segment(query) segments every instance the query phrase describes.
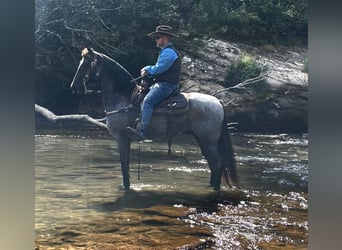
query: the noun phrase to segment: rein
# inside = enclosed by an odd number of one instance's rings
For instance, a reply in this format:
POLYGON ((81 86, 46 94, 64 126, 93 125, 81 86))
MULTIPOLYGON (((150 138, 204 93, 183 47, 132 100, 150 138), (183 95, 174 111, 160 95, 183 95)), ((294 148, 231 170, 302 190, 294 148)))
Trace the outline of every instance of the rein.
MULTIPOLYGON (((120 109, 115 110, 106 112, 106 115, 109 115, 118 113, 122 113, 127 112, 134 109, 134 108, 138 108, 138 107, 142 101, 142 100, 144 97, 142 94, 143 90, 140 86, 136 84, 136 86, 131 96, 131 101, 129 105, 120 109)), ((131 82, 134 80, 135 80, 134 78, 131 82)))
POLYGON ((140 76, 135 78, 130 81, 131 82, 136 82, 134 81, 139 80, 143 78, 144 77, 146 76, 142 75, 140 76))
POLYGON ((133 104, 129 104, 128 106, 117 110, 109 111, 107 112, 106 110, 106 114, 107 116, 113 114, 118 113, 122 113, 127 112, 133 109, 134 107, 134 105, 133 104))
MULTIPOLYGON (((125 107, 118 109, 106 112, 106 115, 108 115, 120 113, 124 113, 130 111, 134 109, 138 109, 144 98, 146 94, 146 92, 145 94, 146 89, 138 84, 136 84, 131 96, 131 101, 129 105, 125 107)), ((141 78, 144 76, 141 76, 131 80, 130 82, 136 81, 136 80, 141 78)))

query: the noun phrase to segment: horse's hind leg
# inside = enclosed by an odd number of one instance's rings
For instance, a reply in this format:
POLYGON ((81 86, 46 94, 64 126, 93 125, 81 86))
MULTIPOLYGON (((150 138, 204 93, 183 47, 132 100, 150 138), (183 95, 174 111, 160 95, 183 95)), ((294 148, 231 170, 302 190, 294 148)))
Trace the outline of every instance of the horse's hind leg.
POLYGON ((221 158, 219 153, 218 148, 216 143, 202 143, 197 137, 201 151, 203 155, 206 159, 208 163, 209 167, 211 171, 210 184, 214 189, 215 190, 220 190, 222 172, 221 165, 221 158))
POLYGON ((218 152, 217 147, 216 145, 208 145, 210 146, 205 146, 206 156, 206 158, 208 162, 209 168, 210 166, 211 172, 210 183, 212 187, 216 190, 220 190, 221 182, 222 171, 221 166, 221 161, 220 156, 218 152))

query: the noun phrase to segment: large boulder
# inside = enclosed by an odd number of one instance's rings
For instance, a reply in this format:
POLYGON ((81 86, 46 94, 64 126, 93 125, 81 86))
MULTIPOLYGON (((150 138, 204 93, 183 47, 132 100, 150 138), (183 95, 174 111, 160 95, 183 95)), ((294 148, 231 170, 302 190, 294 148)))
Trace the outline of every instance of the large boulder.
POLYGON ((308 128, 308 75, 304 69, 304 60, 307 50, 302 48, 293 48, 291 49, 282 47, 263 49, 253 47, 240 44, 239 45, 219 40, 211 39, 204 41, 204 47, 196 53, 196 56, 192 56, 185 52, 182 52, 182 89, 188 92, 196 91, 215 95, 225 103, 226 113, 229 121, 236 124, 233 127, 239 132, 256 132, 289 133, 307 132, 308 128), (223 83, 226 76, 228 67, 241 56, 246 54, 253 57, 261 64, 265 65, 268 70, 266 75, 263 81, 253 82, 241 88, 232 88, 224 90, 223 83))

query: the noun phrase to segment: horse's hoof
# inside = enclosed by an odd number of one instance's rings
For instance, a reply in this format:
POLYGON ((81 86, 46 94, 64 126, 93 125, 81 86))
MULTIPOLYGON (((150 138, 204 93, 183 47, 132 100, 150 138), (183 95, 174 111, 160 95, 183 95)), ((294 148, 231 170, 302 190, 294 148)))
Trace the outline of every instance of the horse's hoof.
POLYGON ((118 188, 119 192, 121 190, 128 190, 131 188, 129 186, 127 187, 123 185, 119 185, 118 188))

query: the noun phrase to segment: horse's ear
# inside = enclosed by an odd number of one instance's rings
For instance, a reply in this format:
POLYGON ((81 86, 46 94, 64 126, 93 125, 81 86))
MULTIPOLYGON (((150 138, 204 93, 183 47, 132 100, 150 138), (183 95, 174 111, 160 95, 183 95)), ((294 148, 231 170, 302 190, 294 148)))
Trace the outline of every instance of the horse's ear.
POLYGON ((88 48, 84 47, 81 52, 81 56, 83 57, 87 55, 89 52, 88 48))
POLYGON ((81 56, 83 57, 89 54, 90 55, 94 55, 94 51, 93 48, 88 47, 84 47, 81 52, 81 56))

